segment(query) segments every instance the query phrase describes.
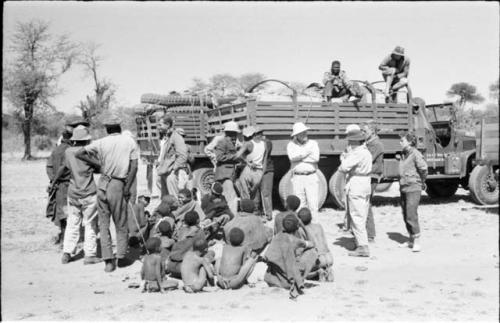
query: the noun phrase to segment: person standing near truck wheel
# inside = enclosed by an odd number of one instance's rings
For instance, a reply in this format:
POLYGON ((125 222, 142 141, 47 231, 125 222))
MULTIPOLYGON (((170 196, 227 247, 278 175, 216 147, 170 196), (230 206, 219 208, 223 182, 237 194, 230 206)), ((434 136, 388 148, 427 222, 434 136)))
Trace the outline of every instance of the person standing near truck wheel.
POLYGON ((227 199, 228 205, 232 213, 236 215, 237 214, 237 196, 234 185, 236 165, 239 159, 237 155, 236 146, 236 142, 237 136, 240 131, 238 124, 233 121, 229 121, 224 126, 224 137, 218 139, 217 143, 214 150, 216 163, 215 174, 214 179, 222 184, 224 194, 227 199))
POLYGON ((403 149, 403 153, 399 164, 401 205, 405 225, 409 234, 409 242, 404 243, 401 247, 411 247, 413 252, 418 252, 421 250, 420 239, 420 230, 417 211, 421 196, 421 191, 426 189, 425 182, 428 171, 427 164, 422 155, 415 147, 417 142, 416 136, 410 133, 401 136, 400 143, 403 149))
POLYGON ((376 234, 373 212, 372 211, 372 201, 373 195, 377 186, 378 185, 383 174, 383 157, 384 147, 377 134, 377 124, 372 120, 362 123, 362 131, 366 140, 365 142, 366 146, 370 152, 372 157, 371 184, 371 194, 370 194, 368 214, 366 226, 369 242, 374 242, 376 234))
POLYGON ((293 139, 287 144, 287 152, 291 165, 292 176, 291 181, 294 193, 300 199, 301 203, 300 208, 307 207, 315 217, 318 213, 319 205, 319 180, 317 172, 320 153, 318 143, 314 140, 308 140, 307 133, 308 128, 303 122, 298 122, 293 125, 293 130, 291 136, 293 139))
POLYGON ((347 137, 348 145, 353 148, 348 152, 341 155, 341 164, 338 170, 346 174, 346 202, 348 206, 352 229, 356 242, 356 249, 348 254, 350 256, 369 257, 368 239, 366 229, 366 221, 368 213, 370 192, 370 175, 372 167, 372 156, 364 144, 365 137, 358 127, 351 127, 352 131, 347 132, 347 137))
POLYGON ((177 198, 179 190, 179 171, 187 169, 187 149, 183 137, 178 132, 174 130, 174 122, 171 116, 166 115, 162 119, 161 129, 166 134, 166 140, 163 145, 159 161, 157 172, 159 176, 162 176, 167 179, 161 181, 161 185, 163 185, 162 192, 162 197, 165 191, 164 186, 165 184, 169 195, 170 194, 177 198))

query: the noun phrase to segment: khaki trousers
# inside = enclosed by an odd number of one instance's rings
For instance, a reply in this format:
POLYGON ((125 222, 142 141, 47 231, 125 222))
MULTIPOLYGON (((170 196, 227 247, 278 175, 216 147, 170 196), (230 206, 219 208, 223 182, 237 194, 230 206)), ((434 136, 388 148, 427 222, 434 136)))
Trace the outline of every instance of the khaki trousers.
POLYGON ((318 214, 319 204, 319 179, 317 173, 314 173, 309 175, 302 175, 292 174, 291 181, 292 185, 294 194, 300 199, 301 203, 299 209, 303 207, 307 207, 312 212, 313 217, 318 214))
POLYGON ((83 224, 84 227, 84 243, 83 248, 85 257, 96 256, 97 246, 97 226, 98 222, 97 211, 97 198, 96 194, 92 194, 92 195, 79 199, 68 197, 68 212, 66 232, 64 238, 63 249, 63 253, 74 254, 80 237, 80 229, 83 224))

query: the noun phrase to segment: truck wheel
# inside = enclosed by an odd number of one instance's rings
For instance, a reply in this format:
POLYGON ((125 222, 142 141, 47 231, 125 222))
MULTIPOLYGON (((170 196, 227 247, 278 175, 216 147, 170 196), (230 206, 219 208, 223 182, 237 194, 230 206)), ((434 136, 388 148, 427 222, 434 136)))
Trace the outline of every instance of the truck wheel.
POLYGON ((426 183, 427 187, 426 192, 431 198, 444 198, 453 196, 457 190, 459 185, 458 181, 449 180, 447 181, 427 181, 426 183))
MULTIPOLYGON (((281 179, 279 183, 279 194, 283 205, 285 205, 286 196, 294 194, 293 188, 291 182, 291 170, 289 170, 281 179)), ((319 177, 319 209, 323 206, 327 196, 327 184, 326 179, 323 173, 318 169, 317 173, 319 177)))
POLYGON ((332 176, 329 181, 329 189, 331 194, 333 198, 334 204, 340 209, 345 209, 345 173, 341 172, 337 170, 332 176))
POLYGON ((380 192, 378 193, 384 192, 388 190, 389 190, 393 183, 391 182, 386 182, 384 183, 380 183, 376 186, 375 191, 376 192, 380 192))
POLYGON ((495 178, 494 175, 489 173, 488 166, 482 165, 484 166, 478 165, 473 170, 470 175, 469 180, 469 189, 472 197, 476 203, 483 205, 487 205, 494 204, 498 203, 499 195, 499 189, 498 182, 495 178))
POLYGON ((211 192, 211 186, 214 181, 214 173, 213 168, 200 168, 193 171, 193 187, 196 187, 199 191, 201 195, 202 196, 211 192))

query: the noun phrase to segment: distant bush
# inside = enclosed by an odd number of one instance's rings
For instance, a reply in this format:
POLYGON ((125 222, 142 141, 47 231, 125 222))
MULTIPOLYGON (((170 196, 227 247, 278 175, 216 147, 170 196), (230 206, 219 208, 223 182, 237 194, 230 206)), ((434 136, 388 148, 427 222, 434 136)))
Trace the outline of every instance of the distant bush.
POLYGON ((45 135, 35 135, 32 140, 33 140, 32 143, 36 149, 40 151, 43 150, 50 150, 54 146, 54 142, 51 140, 49 136, 45 135))
POLYGON ((24 151, 24 144, 23 135, 17 131, 6 128, 2 128, 2 152, 19 152, 24 151))

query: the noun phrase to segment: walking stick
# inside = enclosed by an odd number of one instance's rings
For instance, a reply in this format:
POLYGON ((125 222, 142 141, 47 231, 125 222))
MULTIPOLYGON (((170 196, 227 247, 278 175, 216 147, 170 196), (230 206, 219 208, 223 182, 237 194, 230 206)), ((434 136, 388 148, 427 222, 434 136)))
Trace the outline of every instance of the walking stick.
MULTIPOLYGON (((146 243, 146 242, 144 237, 140 229, 140 226, 136 217, 136 215, 132 205, 129 200, 127 203, 131 210, 132 210, 132 214, 135 221, 135 223, 139 229, 139 233, 144 244, 145 247, 146 243)), ((146 252, 149 256, 149 252, 146 247, 146 252)))

